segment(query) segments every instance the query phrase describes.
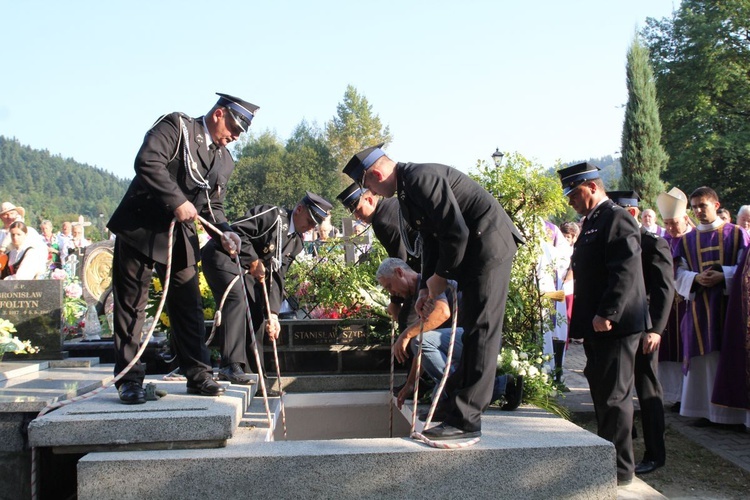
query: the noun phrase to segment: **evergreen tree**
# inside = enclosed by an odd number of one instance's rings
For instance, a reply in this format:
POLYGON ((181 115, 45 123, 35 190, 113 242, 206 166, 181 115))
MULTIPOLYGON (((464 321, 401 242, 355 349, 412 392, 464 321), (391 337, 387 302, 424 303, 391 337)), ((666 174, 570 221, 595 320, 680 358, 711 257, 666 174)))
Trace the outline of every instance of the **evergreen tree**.
POLYGON ((641 44, 637 34, 627 54, 627 79, 628 97, 622 134, 622 188, 634 190, 640 195, 644 206, 649 208, 655 206, 656 196, 665 189, 660 177, 662 171, 666 168, 668 157, 661 143, 662 128, 659 116, 653 72, 649 60, 648 49, 641 44))
POLYGON ((643 33, 650 49, 658 93, 661 98, 660 115, 664 130, 664 144, 670 159, 664 178, 668 183, 679 187, 688 194, 698 186, 709 185, 717 191, 723 204, 734 209, 748 202, 750 178, 746 173, 750 157, 750 0, 683 0, 678 11, 672 17, 659 20, 649 18, 643 33))

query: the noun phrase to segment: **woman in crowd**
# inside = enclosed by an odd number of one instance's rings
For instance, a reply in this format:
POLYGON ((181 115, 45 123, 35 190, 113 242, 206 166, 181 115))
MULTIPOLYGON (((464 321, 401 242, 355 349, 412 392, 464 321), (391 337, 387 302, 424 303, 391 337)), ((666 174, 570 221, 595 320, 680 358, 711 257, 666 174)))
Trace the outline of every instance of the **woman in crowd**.
POLYGON ((27 225, 20 221, 16 221, 11 224, 9 228, 11 243, 9 247, 8 258, 7 273, 4 269, 4 279, 15 280, 29 280, 41 277, 45 274, 48 250, 41 238, 29 237, 27 225))

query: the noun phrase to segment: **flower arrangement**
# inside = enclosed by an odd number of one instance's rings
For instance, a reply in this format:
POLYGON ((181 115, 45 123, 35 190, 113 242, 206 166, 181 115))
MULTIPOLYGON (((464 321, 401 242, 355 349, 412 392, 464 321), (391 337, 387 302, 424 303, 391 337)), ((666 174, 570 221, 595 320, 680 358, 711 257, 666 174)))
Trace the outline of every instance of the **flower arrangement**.
POLYGON ((545 355, 540 351, 534 352, 518 351, 510 347, 503 347, 498 357, 497 368, 497 375, 510 374, 523 377, 523 402, 539 407, 570 420, 569 411, 557 401, 559 390, 551 374, 550 362, 552 358, 550 354, 545 355))
POLYGON ((11 335, 17 331, 13 323, 5 319, 0 318, 0 361, 7 351, 16 354, 34 354, 39 352, 39 348, 31 345, 30 341, 22 341, 13 335, 11 335))
POLYGON ((84 316, 87 309, 87 305, 83 298, 83 289, 78 278, 69 274, 65 269, 55 269, 50 272, 49 278, 64 281, 64 300, 62 310, 62 316, 64 324, 62 328, 65 338, 69 339, 74 337, 80 335, 85 325, 85 320, 84 316))
POLYGON ((286 296, 292 298, 299 304, 299 308, 309 317, 315 319, 388 318, 386 310, 389 299, 375 279, 375 273, 382 259, 386 257, 385 252, 380 244, 373 245, 369 252, 359 259, 356 264, 345 263, 344 250, 340 240, 330 240, 319 248, 319 256, 300 255, 291 266, 286 277, 285 288, 286 296))
MULTIPOLYGON (((210 288, 203 274, 201 265, 199 262, 199 288, 202 299, 204 315, 204 319, 211 320, 215 317, 216 303, 210 288)), ((148 302, 146 313, 147 317, 153 317, 161 300, 163 289, 160 279, 155 275, 152 279, 149 291, 148 302)), ((163 310, 158 320, 166 329, 170 329, 170 322, 168 314, 163 310)))

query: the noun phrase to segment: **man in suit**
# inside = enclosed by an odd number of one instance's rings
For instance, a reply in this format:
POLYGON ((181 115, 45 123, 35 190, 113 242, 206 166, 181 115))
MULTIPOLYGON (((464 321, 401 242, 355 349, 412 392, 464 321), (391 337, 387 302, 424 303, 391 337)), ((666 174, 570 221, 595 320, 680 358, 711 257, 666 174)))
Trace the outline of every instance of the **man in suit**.
MULTIPOLYGON (((302 233, 313 228, 330 214, 331 204, 319 196, 308 192, 292 211, 270 205, 262 205, 251 208, 243 218, 231 224, 232 231, 239 235, 242 244, 239 256, 241 266, 247 273, 244 277, 253 328, 261 362, 260 372, 265 375, 263 353, 263 338, 266 330, 270 339, 277 339, 280 331, 278 313, 282 302, 285 277, 289 267, 296 257, 303 249, 302 233), (267 315, 263 286, 267 289, 271 314, 267 315)), ((232 283, 239 273, 238 267, 233 257, 216 240, 211 240, 202 249, 203 272, 218 305, 226 291, 231 286, 222 309, 222 320, 218 333, 223 336, 222 353, 222 365, 219 371, 219 378, 237 384, 247 385, 252 383, 252 378, 242 368, 254 365, 254 355, 249 357, 246 345, 248 330, 245 301, 242 285, 239 281, 232 283), (248 364, 248 356, 253 362, 248 364)))
MULTIPOLYGON (((661 338, 669 319, 675 294, 674 287, 674 272, 670 246, 667 240, 649 231, 642 224, 640 228, 641 240, 641 259, 652 327, 644 333, 636 352, 635 363, 634 383, 640 406, 645 450, 643 458, 635 467, 635 474, 640 475, 652 472, 665 464, 666 455, 663 392, 658 375, 659 353, 661 338)), ((635 191, 612 191, 607 193, 612 200, 627 211, 638 221, 639 197, 635 191)))
MULTIPOLYGON (((205 329, 198 279, 199 246, 194 223, 200 215, 224 231, 223 236, 214 234, 229 252, 237 252, 240 244, 239 237, 230 231, 224 214, 223 203, 228 179, 234 168, 234 162, 226 146, 247 130, 258 107, 243 100, 226 94, 217 94, 221 97, 205 117, 193 118, 177 112, 162 116, 147 133, 135 160, 135 177, 107 225, 116 236, 113 260, 114 329, 115 337, 115 374, 120 373, 134 358, 139 346, 153 269, 164 281, 169 250, 172 246, 171 273, 166 305, 172 327, 172 337, 182 374, 187 377, 187 393, 211 396, 221 395, 225 390, 213 380, 208 352, 204 344, 205 329), (175 218, 174 237, 169 241, 169 227, 175 218)), ((143 365, 138 361, 117 384, 121 401, 126 404, 140 404, 146 402, 142 384, 145 373, 143 365)))
POLYGON ((509 283, 512 260, 522 239, 509 217, 493 196, 463 173, 446 165, 434 164, 397 163, 387 157, 380 144, 355 154, 344 168, 345 173, 375 194, 388 198, 398 192, 400 232, 409 253, 423 256, 422 281, 415 307, 423 319, 428 316, 435 299, 445 291, 449 279, 457 281, 464 300, 460 312, 463 316, 463 349, 459 368, 451 374, 446 386, 447 402, 444 408, 446 417, 440 425, 425 430, 424 435, 430 439, 437 440, 475 438, 481 435, 481 415, 491 400, 502 333, 502 324, 509 283), (404 236, 407 226, 418 231, 419 237, 413 246, 404 236))
POLYGON ((570 338, 583 339, 587 361, 584 373, 588 381, 597 419, 598 435, 614 443, 616 450, 617 479, 619 484, 631 483, 634 472, 634 461, 632 441, 633 407, 631 392, 634 380, 634 367, 636 351, 642 334, 651 327, 641 261, 640 232, 635 219, 608 198, 599 175, 599 168, 584 162, 558 171, 564 192, 575 211, 585 217, 580 235, 575 244, 571 264, 574 280, 574 301, 569 333, 570 338))
MULTIPOLYGON (((388 256, 394 258, 398 258, 407 263, 409 267, 418 273, 422 271, 420 259, 409 254, 403 241, 399 224, 398 205, 398 200, 394 198, 382 199, 371 192, 363 189, 355 181, 337 196, 338 200, 360 221, 370 224, 376 237, 385 249, 388 256)), ((388 312, 395 321, 398 317, 403 303, 403 298, 395 296, 391 296, 391 301, 388 307, 388 312)), ((408 241, 413 245, 418 233, 408 226, 405 230, 408 241)))

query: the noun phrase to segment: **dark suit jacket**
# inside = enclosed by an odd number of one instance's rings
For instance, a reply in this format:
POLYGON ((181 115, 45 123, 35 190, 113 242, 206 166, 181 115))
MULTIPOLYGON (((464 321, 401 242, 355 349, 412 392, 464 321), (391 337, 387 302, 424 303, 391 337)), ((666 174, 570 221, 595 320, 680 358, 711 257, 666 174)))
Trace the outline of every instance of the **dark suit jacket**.
POLYGON ((467 277, 479 275, 485 269, 492 268, 513 257, 522 238, 509 217, 494 197, 466 175, 451 167, 439 164, 398 163, 396 169, 398 198, 403 216, 410 226, 421 234, 423 241, 423 288, 427 279, 434 274, 460 282, 467 277))
MULTIPOLYGON (((296 257, 303 249, 302 237, 298 233, 288 234, 292 212, 282 208, 269 205, 260 205, 250 209, 243 218, 231 224, 231 230, 238 234, 241 240, 240 261, 243 268, 247 269, 253 261, 260 259, 268 270, 272 258, 277 255, 277 245, 281 243, 281 255, 280 268, 272 274, 269 293, 269 303, 272 312, 278 313, 283 296, 284 280, 289 267, 296 257)), ((214 261, 204 260, 203 267, 213 266, 236 275, 238 271, 235 261, 231 259, 218 241, 212 240, 207 244, 215 246, 214 261)))
MULTIPOLYGON (((398 200, 394 198, 388 198, 379 200, 372 215, 372 224, 373 231, 377 239, 383 246, 386 252, 389 257, 399 258, 410 265, 410 267, 419 273, 421 272, 420 265, 420 259, 409 255, 401 235, 399 223, 398 200)), ((410 226, 406 226, 406 231, 412 245, 416 239, 417 233, 410 226)))
MULTIPOLYGON (((223 207, 227 181, 234 168, 234 161, 225 147, 218 148, 212 167, 207 146, 212 140, 205 134, 202 117, 194 119, 179 113, 172 113, 161 118, 147 133, 135 160, 135 175, 123 199, 108 223, 108 228, 135 249, 157 262, 166 263, 169 225, 174 216, 173 211, 186 201, 192 202, 201 216, 224 230, 228 228, 223 207), (194 176, 189 175, 185 162, 184 148, 185 140, 180 124, 181 116, 189 135, 188 146, 195 164, 194 176), (199 178, 198 174, 208 182, 209 190, 203 189, 192 177, 199 178), (209 197, 211 208, 209 212, 209 197)), ((182 224, 177 223, 175 229, 173 264, 179 268, 194 265, 198 260, 198 242, 194 223, 182 224)))
POLYGON ((571 338, 604 337, 621 336, 643 332, 651 327, 641 261, 640 234, 636 221, 628 212, 608 199, 601 204, 585 220, 579 237, 575 244, 571 262, 574 279, 574 301, 569 333, 571 338), (608 319, 614 324, 610 332, 594 332, 592 322, 595 314, 608 319))
POLYGON ((650 332, 661 334, 666 328, 675 294, 673 261, 669 244, 666 239, 649 232, 641 227, 642 268, 649 307, 649 313, 652 325, 650 332))

